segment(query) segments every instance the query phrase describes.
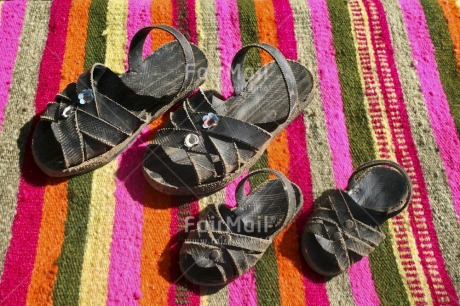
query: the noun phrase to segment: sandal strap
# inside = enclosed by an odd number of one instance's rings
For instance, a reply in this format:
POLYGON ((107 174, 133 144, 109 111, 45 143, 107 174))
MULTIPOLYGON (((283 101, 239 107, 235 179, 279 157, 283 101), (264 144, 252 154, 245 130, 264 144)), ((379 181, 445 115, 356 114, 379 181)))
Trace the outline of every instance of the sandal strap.
MULTIPOLYGON (((296 196, 295 192, 290 181, 281 172, 271 169, 266 168, 254 171, 250 173, 239 182, 236 188, 235 193, 235 199, 239 206, 243 206, 246 201, 247 197, 248 197, 244 189, 244 185, 248 180, 250 178, 256 175, 265 174, 270 174, 275 175, 278 180, 282 183, 284 190, 287 202, 287 211, 284 217, 283 222, 279 230, 274 233, 276 234, 280 231, 292 221, 295 217, 297 213, 298 208, 296 196)), ((269 196, 274 196, 271 194, 266 194, 269 196)), ((269 191, 266 192, 269 193, 269 191)))
POLYGON ((186 66, 185 67, 184 78, 180 89, 177 95, 184 92, 191 85, 194 80, 195 70, 195 61, 192 48, 186 37, 175 28, 165 25, 157 25, 143 28, 136 33, 132 39, 129 50, 128 60, 130 71, 137 72, 143 62, 142 56, 145 40, 152 30, 157 29, 162 30, 172 35, 179 43, 184 54, 186 66))
POLYGON ((103 64, 96 64, 79 76, 77 83, 71 83, 64 91, 57 95, 56 99, 57 103, 48 103, 46 110, 40 119, 42 120, 51 121, 51 127, 56 138, 60 144, 66 167, 74 166, 103 153, 127 139, 145 120, 131 112, 115 101, 101 93, 98 89, 99 78, 103 75, 116 81, 119 77, 103 64), (82 105, 78 99, 78 95, 89 89, 92 100, 82 105))
POLYGON ((249 270, 263 255, 272 242, 272 239, 265 239, 236 233, 231 231, 226 221, 220 213, 220 209, 229 210, 229 208, 222 204, 218 205, 214 204, 207 205, 205 218, 201 220, 197 225, 197 229, 190 232, 181 249, 181 253, 185 253, 191 255, 199 254, 204 257, 209 258, 214 252, 212 260, 218 265, 221 272, 223 281, 240 276, 249 270))
POLYGON ((240 94, 245 89, 247 85, 243 68, 244 63, 244 59, 250 49, 257 48, 264 50, 273 58, 280 69, 284 79, 288 93, 289 101, 289 116, 298 103, 298 96, 297 83, 290 65, 282 53, 277 48, 265 43, 256 43, 245 46, 238 51, 234 57, 231 66, 232 75, 231 76, 234 89, 236 95, 240 94))
POLYGON ((397 207, 394 209, 387 212, 387 217, 390 218, 398 214, 408 206, 411 200, 412 196, 412 185, 411 180, 408 174, 404 168, 400 165, 390 160, 375 160, 367 162, 362 164, 357 168, 355 170, 350 177, 348 183, 348 190, 352 189, 357 183, 356 177, 360 173, 370 168, 381 166, 385 166, 396 169, 405 179, 407 183, 408 188, 408 192, 406 196, 404 205, 401 207, 397 207))
POLYGON ((188 157, 192 166, 194 167, 197 181, 198 184, 204 183, 231 172, 237 170, 247 159, 251 157, 271 138, 271 134, 259 127, 250 123, 233 118, 224 116, 219 116, 217 125, 209 128, 203 128, 203 118, 209 115, 217 113, 212 104, 206 100, 199 106, 190 104, 188 100, 179 109, 172 113, 168 125, 164 128, 158 131, 152 143, 152 147, 161 146, 167 154, 178 154, 178 150, 184 150, 180 154, 188 157), (193 147, 187 147, 185 144, 186 137, 191 133, 199 139, 193 147))
POLYGON ((329 198, 321 203, 315 210, 306 227, 307 232, 314 234, 320 245, 328 252, 334 254, 338 265, 342 271, 347 269, 352 263, 350 252, 362 256, 367 256, 385 239, 385 235, 379 227, 370 226, 355 218, 352 214, 349 205, 358 205, 350 198, 345 199, 344 191, 336 190, 329 198))

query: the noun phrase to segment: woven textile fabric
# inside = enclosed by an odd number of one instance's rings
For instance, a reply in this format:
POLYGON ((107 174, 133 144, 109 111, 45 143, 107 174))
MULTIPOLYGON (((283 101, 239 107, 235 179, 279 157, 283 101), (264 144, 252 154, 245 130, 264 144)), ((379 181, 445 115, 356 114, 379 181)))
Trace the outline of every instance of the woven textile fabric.
MULTIPOLYGON (((0 305, 104 305, 354 305, 458 305, 460 294, 460 93, 460 2, 452 0, 188 0, 92 0, 26 1, 13 0, 0 2, 0 305), (210 203, 224 203, 233 207, 236 182, 212 195, 201 199, 167 196, 152 189, 143 178, 141 165, 146 145, 168 118, 168 113, 152 123, 116 160, 90 173, 66 179, 51 178, 42 173, 33 161, 30 145, 32 132, 39 115, 58 92, 94 63, 102 63, 119 73, 125 72, 128 44, 138 29, 153 24, 168 24, 177 28, 205 52, 209 60, 208 78, 203 87, 221 92, 226 98, 232 94, 230 66, 234 54, 246 43, 266 42, 278 47, 287 58, 299 61, 310 69, 316 80, 314 100, 295 121, 275 139, 254 168, 270 167, 284 173, 303 190, 305 205, 299 217, 277 237, 260 262, 250 271, 224 288, 213 289, 191 285, 181 277, 177 254, 191 219, 210 203), (348 178, 356 166, 372 159, 390 159, 398 162, 408 171, 414 188, 414 196, 408 209, 382 226, 388 238, 368 257, 353 265, 349 271, 331 279, 326 279, 313 272, 301 259, 299 236, 312 211, 313 201, 329 188, 346 188, 348 178)), ((145 55, 172 37, 155 31, 145 46, 145 55)), ((255 69, 271 60, 265 53, 254 52, 245 63, 255 69)))

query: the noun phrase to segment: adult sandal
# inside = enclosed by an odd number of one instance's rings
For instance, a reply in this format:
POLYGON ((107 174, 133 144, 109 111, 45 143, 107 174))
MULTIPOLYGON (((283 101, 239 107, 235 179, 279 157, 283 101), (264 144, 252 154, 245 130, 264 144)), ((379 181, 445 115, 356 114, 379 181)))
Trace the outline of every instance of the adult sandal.
MULTIPOLYGON (((263 255, 277 234, 293 221, 303 206, 303 198, 300 188, 289 180, 280 172, 269 169, 262 169, 251 173, 238 184, 235 195, 238 206, 232 209, 224 204, 207 206, 195 230, 190 231, 188 237, 183 244, 180 251, 180 267, 186 279, 198 285, 213 286, 218 286, 226 284, 250 270, 263 255), (245 183, 250 177, 264 175, 270 174, 276 178, 265 181, 254 189, 246 196, 245 183)), ((256 177, 259 181, 261 177, 256 177)))
POLYGON ((183 99, 204 81, 203 75, 207 67, 207 59, 203 52, 196 46, 191 43, 177 30, 164 24, 140 29, 131 40, 128 61, 130 70, 119 76, 103 65, 97 63, 79 76, 77 82, 69 84, 56 98, 56 103, 49 103, 37 126, 33 138, 33 156, 39 167, 50 176, 67 176, 90 171, 107 163, 114 158, 153 120, 162 114, 177 102, 183 99), (147 36, 154 29, 162 30, 171 34, 176 40, 162 45, 147 58, 142 58, 143 45, 147 36))
POLYGON ((144 160, 144 173, 147 180, 154 188, 169 194, 209 194, 224 187, 256 162, 273 139, 277 135, 304 110, 312 97, 313 77, 306 67, 297 62, 286 60, 279 50, 267 44, 254 44, 243 47, 235 56, 232 63, 232 79, 235 95, 224 101, 209 93, 199 92, 186 101, 183 106, 172 114, 165 128, 159 130, 152 143, 148 147, 144 160), (274 60, 261 68, 246 82, 242 69, 245 56, 251 48, 260 48, 269 53, 274 60))
POLYGON ((335 190, 316 205, 312 216, 305 226, 301 239, 301 247, 305 260, 313 270, 325 276, 333 276, 341 273, 350 267, 353 263, 370 254, 386 237, 379 227, 383 223, 390 218, 398 214, 407 207, 411 199, 412 189, 410 180, 405 170, 399 165, 393 162, 384 160, 378 160, 363 164, 355 170, 350 179, 346 191, 335 190))

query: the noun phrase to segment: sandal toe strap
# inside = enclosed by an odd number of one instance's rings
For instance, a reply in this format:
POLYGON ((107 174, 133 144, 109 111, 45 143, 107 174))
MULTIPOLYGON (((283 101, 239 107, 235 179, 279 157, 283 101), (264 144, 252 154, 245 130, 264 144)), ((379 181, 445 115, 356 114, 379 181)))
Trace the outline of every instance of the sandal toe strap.
POLYGON ((222 276, 224 282, 242 275, 255 265, 272 242, 270 239, 265 239, 239 234, 231 231, 227 226, 227 222, 219 212, 219 206, 211 204, 207 209, 208 214, 206 219, 200 221, 197 225, 197 229, 190 232, 181 249, 181 253, 191 255, 198 259, 200 258, 210 262, 221 271, 226 271, 222 276))
POLYGON ((170 120, 166 127, 159 130, 153 142, 153 146, 161 146, 166 151, 177 154, 177 150, 182 150, 182 155, 186 155, 196 174, 196 184, 211 182, 240 168, 249 159, 254 156, 271 137, 270 133, 259 127, 250 123, 229 117, 218 115, 211 103, 205 101, 202 106, 198 108, 186 101, 182 106, 171 115, 170 120))
POLYGON ((378 226, 371 226, 355 218, 352 214, 348 206, 349 202, 345 201, 341 190, 337 190, 334 194, 329 197, 329 200, 323 202, 315 210, 311 218, 306 225, 306 232, 314 234, 316 240, 322 247, 324 251, 334 255, 337 263, 342 271, 346 269, 353 263, 350 255, 353 253, 362 256, 367 256, 385 239, 385 235, 378 226))
POLYGON ((124 107, 114 100, 99 90, 100 82, 120 82, 119 77, 106 67, 96 63, 93 67, 80 75, 77 82, 69 84, 65 90, 56 96, 56 102, 48 103, 47 107, 40 120, 51 122, 51 128, 56 139, 60 144, 66 168, 80 164, 89 159, 104 153, 125 140, 143 124, 144 120, 124 107))

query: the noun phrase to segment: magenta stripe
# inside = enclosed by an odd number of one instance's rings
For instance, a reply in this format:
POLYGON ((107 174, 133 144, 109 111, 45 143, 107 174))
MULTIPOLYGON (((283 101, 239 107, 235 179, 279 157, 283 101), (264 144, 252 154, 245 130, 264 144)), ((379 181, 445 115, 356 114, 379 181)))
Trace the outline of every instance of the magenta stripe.
MULTIPOLYGON (((237 3, 233 0, 216 0, 216 14, 218 25, 218 33, 221 67, 220 73, 221 77, 221 94, 226 98, 233 93, 233 88, 230 77, 231 69, 231 62, 235 54, 242 47, 241 39, 241 35, 239 27, 239 20, 237 3)), ((228 286, 228 296, 230 305, 243 305, 241 304, 253 305, 257 305, 257 297, 255 277, 252 270, 232 282, 228 286)), ((235 190, 238 183, 247 173, 246 171, 236 180, 228 185, 226 189, 226 204, 233 207, 235 204, 235 190)))
MULTIPOLYGON (((108 281, 108 304, 118 304, 122 302, 127 305, 137 305, 141 295, 141 258, 143 215, 143 202, 146 185, 141 166, 149 132, 148 126, 130 147, 119 156, 119 167, 117 172, 115 196, 116 200, 114 222, 110 255, 110 263, 108 281)), ((143 1, 131 0, 128 4, 127 31, 127 39, 126 52, 128 52, 129 44, 135 33, 141 28, 151 24, 150 1, 143 1)), ((151 48, 151 40, 147 40, 147 45, 144 51, 148 53, 151 48)))
POLYGON ((412 54, 413 60, 421 85, 421 90, 424 96, 431 124, 444 166, 451 191, 455 209, 460 221, 460 173, 458 159, 458 155, 460 151, 460 142, 444 91, 441 83, 434 54, 435 50, 431 40, 423 9, 418 1, 399 0, 406 26, 407 33, 412 49, 412 54))
MULTIPOLYGON (((24 305, 26 301, 27 290, 29 285, 35 259, 42 212, 44 191, 44 184, 47 180, 47 176, 41 172, 34 162, 30 149, 32 133, 27 142, 19 188, 16 214, 12 228, 12 236, 5 260, 4 270, 0 287, 0 296, 6 304, 13 305, 24 305)), ((60 75, 60 70, 62 66, 67 32, 68 16, 70 8, 71 0, 53 2, 50 13, 50 19, 48 36, 40 67, 38 84, 35 103, 36 113, 40 113, 48 102, 53 100, 55 93, 59 91, 60 75)), ((35 119, 33 126, 37 123, 35 119)))
POLYGON ((332 153, 332 164, 334 172, 335 180, 339 188, 345 188, 349 177, 353 171, 352 161, 350 153, 350 147, 348 139, 345 116, 343 111, 343 107, 340 84, 335 56, 335 52, 331 30, 331 25, 327 5, 324 0, 316 1, 312 0, 308 0, 310 8, 314 43, 316 50, 320 92, 316 93, 321 95, 325 114, 328 138, 332 153))
MULTIPOLYGON (((290 153, 289 178, 293 182, 299 186, 302 191, 304 198, 304 205, 296 221, 295 220, 300 238, 304 226, 311 214, 313 201, 311 172, 310 163, 308 156, 306 140, 306 130, 303 121, 303 114, 302 114, 291 123, 287 129, 288 148, 290 153)), ((316 273, 302 260, 303 281, 305 290, 305 301, 307 305, 329 305, 329 299, 323 277, 316 273)))
MULTIPOLYGON (((303 115, 301 115, 288 126, 286 130, 290 157, 289 172, 289 178, 301 188, 305 202, 296 224, 298 229, 299 238, 303 230, 303 227, 311 209, 311 203, 313 203, 312 182, 310 163, 308 156, 306 140, 306 130, 303 121, 303 115)), ((273 2, 277 30, 278 48, 288 59, 297 60, 297 45, 294 30, 294 23, 292 10, 287 0, 273 2)), ((302 259, 303 277, 306 303, 317 305, 329 305, 329 301, 325 284, 320 276, 316 275, 312 276, 311 270, 302 259)))
MULTIPOLYGON (((400 142, 397 138, 395 132, 395 123, 392 115, 388 116, 396 151, 398 162, 408 169, 413 168, 414 173, 411 177, 413 184, 414 193, 413 200, 418 200, 421 204, 422 208, 414 208, 414 205, 409 206, 409 211, 411 226, 413 231, 421 261, 433 298, 439 303, 441 303, 440 296, 436 293, 441 290, 435 290, 433 282, 437 282, 429 274, 429 269, 434 269, 440 274, 435 278, 440 279, 450 297, 458 303, 458 297, 451 280, 446 270, 444 261, 435 230, 423 173, 417 154, 416 146, 412 137, 408 115, 403 98, 397 100, 397 107, 400 117, 395 120, 407 128, 402 130, 404 136, 406 148, 410 155, 405 154, 400 142), (414 211, 423 213, 426 229, 420 229, 415 219, 414 211), (437 262, 428 262, 428 258, 423 253, 427 251, 433 253, 437 262), (429 244, 426 239, 422 240, 426 235, 425 231, 428 231, 429 244), (430 247, 423 245, 432 245, 430 247)), ((376 11, 375 16, 378 16, 378 22, 380 26, 379 32, 375 29, 374 22, 370 22, 371 35, 373 46, 376 51, 381 51, 375 53, 385 57, 388 64, 388 68, 381 68, 381 60, 377 61, 377 66, 380 84, 385 84, 388 80, 388 70, 391 75, 395 91, 396 97, 403 97, 403 93, 397 70, 395 61, 393 56, 394 52, 391 40, 389 29, 382 4, 377 0, 365 0, 367 12, 371 17, 372 11, 376 11), (371 6, 374 10, 370 10, 371 6)), ((391 105, 388 92, 386 86, 381 86, 385 99, 386 109, 395 109, 394 105, 391 105)), ((373 17, 369 19, 375 21, 373 17)))
POLYGON ((233 88, 230 77, 231 71, 231 63, 236 52, 242 47, 240 30, 239 27, 239 20, 237 3, 233 0, 216 0, 216 5, 218 28, 219 47, 221 63, 221 93, 225 98, 233 93, 233 88))
POLYGON ((0 49, 0 110, 0 134, 2 129, 2 125, 4 118, 4 111, 8 101, 8 95, 11 84, 15 60, 19 45, 21 31, 22 29, 24 16, 26 11, 27 3, 26 1, 15 2, 5 2, 2 7, 0 23, 0 49))
POLYGON ((196 7, 195 0, 187 0, 187 21, 188 27, 187 27, 189 35, 189 39, 191 43, 197 44, 197 33, 196 12, 196 7))
MULTIPOLYGON (((343 188, 347 186, 348 177, 352 174, 353 169, 343 108, 339 77, 335 57, 335 53, 331 28, 331 23, 326 2, 323 0, 316 1, 312 0, 308 0, 310 5, 312 22, 313 36, 316 50, 319 80, 326 122, 329 143, 331 148, 332 156, 332 162, 335 180, 339 188, 343 188)), ((355 301, 358 305, 379 304, 379 298, 376 292, 368 259, 364 259, 354 264, 349 270, 349 275, 353 294, 355 301)))

